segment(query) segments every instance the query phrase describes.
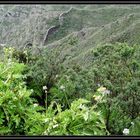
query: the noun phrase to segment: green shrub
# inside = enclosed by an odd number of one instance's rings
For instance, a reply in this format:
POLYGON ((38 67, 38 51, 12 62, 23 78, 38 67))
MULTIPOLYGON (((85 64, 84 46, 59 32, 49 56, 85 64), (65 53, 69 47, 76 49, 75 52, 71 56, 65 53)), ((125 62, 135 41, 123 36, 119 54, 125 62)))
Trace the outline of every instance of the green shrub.
POLYGON ((132 123, 131 121, 131 125, 129 129, 130 130, 130 134, 128 135, 133 136, 139 136, 140 134, 140 117, 137 117, 132 123))
POLYGON ((61 104, 63 104, 64 108, 68 108, 72 102, 73 101, 76 99, 81 98, 85 98, 90 100, 90 96, 89 93, 94 92, 94 87, 93 89, 94 83, 93 78, 91 74, 87 71, 79 70, 78 71, 73 68, 66 70, 62 73, 63 74, 57 75, 58 79, 55 83, 53 87, 50 89, 50 93, 49 97, 50 101, 54 100, 61 104))
POLYGON ((110 92, 106 99, 106 102, 103 107, 102 112, 106 112, 105 115, 107 119, 107 129, 113 134, 122 134, 123 128, 127 128, 129 126, 130 122, 134 120, 139 115, 140 111, 139 104, 140 106, 140 95, 139 97, 140 90, 139 81, 138 77, 140 76, 140 69, 139 65, 140 61, 140 57, 139 53, 140 51, 140 47, 139 45, 129 46, 126 44, 115 43, 117 44, 111 45, 106 45, 98 47, 93 51, 94 60, 93 63, 93 67, 92 71, 94 74, 94 81, 99 84, 105 86, 110 92))
POLYGON ((110 135, 124 135, 124 130, 130 131, 129 135, 139 135, 140 95, 139 97, 140 89, 140 84, 139 80, 140 72, 140 49, 139 45, 129 46, 126 44, 115 43, 117 44, 99 46, 93 50, 93 59, 92 66, 87 68, 80 67, 79 65, 71 65, 68 67, 63 63, 65 59, 57 59, 60 57, 55 57, 61 52, 45 52, 37 59, 32 60, 32 55, 28 57, 28 62, 23 64, 21 60, 19 64, 18 55, 13 58, 14 49, 6 50, 5 55, 4 62, 0 61, 0 113, 0 135, 18 135, 22 134, 29 135, 110 135), (42 101, 44 107, 46 103, 46 110, 38 105, 36 100, 32 98, 34 95, 40 105, 42 101), (47 86, 47 91, 43 91, 43 86, 47 86))
POLYGON ((13 49, 11 48, 5 50, 5 57, 4 62, 0 62, 0 113, 0 134, 3 135, 24 135, 25 133, 25 123, 29 116, 29 114, 33 114, 37 112, 37 110, 38 110, 42 109, 40 107, 36 108, 33 103, 35 102, 34 100, 30 98, 30 96, 32 93, 32 91, 31 90, 27 90, 25 83, 23 80, 25 77, 26 76, 22 74, 26 66, 22 63, 19 63, 15 61, 12 57, 13 49))
MULTIPOLYGON (((58 113, 54 116, 50 118, 49 117, 47 123, 46 121, 47 128, 44 134, 49 135, 104 135, 108 134, 107 129, 106 131, 105 123, 103 117, 100 112, 96 112, 94 109, 94 107, 87 107, 88 101, 84 99, 80 99, 73 101, 70 106, 70 109, 67 109, 64 111, 63 112, 60 105, 57 105, 57 111, 58 113)), ((51 106, 49 109, 51 110, 51 106)), ((53 112, 52 110, 51 112, 53 112)))

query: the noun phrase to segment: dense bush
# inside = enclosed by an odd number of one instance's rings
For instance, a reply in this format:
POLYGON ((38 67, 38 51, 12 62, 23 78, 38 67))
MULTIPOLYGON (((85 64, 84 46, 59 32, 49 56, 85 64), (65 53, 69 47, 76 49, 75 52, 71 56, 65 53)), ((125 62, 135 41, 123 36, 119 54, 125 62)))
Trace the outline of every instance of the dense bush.
POLYGON ((139 45, 129 46, 126 44, 122 44, 118 43, 114 45, 106 45, 98 47, 97 48, 97 49, 93 51, 93 68, 92 70, 94 74, 94 79, 99 85, 103 85, 104 86, 108 89, 110 94, 108 96, 105 103, 103 111, 107 110, 106 111, 107 126, 108 130, 112 133, 119 134, 121 134, 123 127, 128 127, 130 126, 130 122, 134 120, 135 118, 139 116, 140 112, 140 94, 139 96, 140 91, 139 84, 140 68, 140 57, 139 53, 140 51, 140 47, 139 45), (117 118, 119 119, 114 119, 117 118))
POLYGON ((53 87, 57 79, 56 80, 56 75, 62 71, 63 69, 63 67, 59 61, 54 57, 58 54, 56 53, 54 53, 52 54, 47 51, 45 51, 40 55, 38 56, 36 61, 32 61, 32 63, 28 63, 28 68, 26 72, 27 76, 27 80, 26 81, 28 88, 33 89, 34 89, 34 91, 33 96, 38 99, 39 103, 42 105, 46 104, 45 103, 45 97, 44 92, 42 88, 43 86, 47 86, 48 90, 48 95, 49 93, 49 89, 53 87))
POLYGON ((60 103, 64 105, 62 106, 65 108, 69 107, 70 103, 76 99, 81 98, 85 98, 90 100, 91 99, 87 97, 93 96, 91 94, 94 90, 93 86, 94 84, 93 77, 86 71, 77 71, 73 68, 67 70, 65 70, 63 74, 57 75, 58 80, 56 81, 54 86, 50 89, 50 100, 55 100, 55 101, 60 103))
POLYGON ((128 135, 133 136, 139 136, 140 132, 140 117, 138 117, 132 122, 131 123, 130 130, 130 134, 128 135))
POLYGON ((28 117, 30 117, 29 114, 32 114, 41 108, 35 108, 33 103, 35 103, 35 101, 34 100, 30 98, 30 96, 32 93, 32 91, 27 89, 24 81, 22 80, 26 77, 22 74, 26 66, 22 63, 19 63, 14 60, 13 60, 12 56, 13 50, 11 47, 10 49, 6 49, 5 52, 4 62, 1 61, 0 64, 0 110, 0 134, 3 135, 9 135, 25 134, 24 131, 25 127, 25 123, 28 117))
POLYGON ((62 107, 61 105, 56 103, 57 102, 52 102, 48 109, 47 109, 45 117, 43 115, 39 117, 37 116, 30 117, 28 121, 27 122, 29 121, 28 126, 30 126, 27 132, 27 134, 34 135, 77 135, 104 135, 109 134, 106 129, 104 120, 100 112, 95 111, 93 107, 90 107, 90 108, 85 105, 89 103, 90 102, 84 99, 79 99, 79 100, 72 102, 70 106, 70 109, 66 109, 65 111, 62 111, 62 107), (56 104, 56 109, 53 108, 54 104, 56 104), (42 134, 41 132, 42 130, 42 134))
POLYGON ((86 100, 81 99, 74 101, 70 104, 69 109, 62 111, 63 107, 59 104, 57 104, 54 100, 45 111, 43 107, 42 109, 36 102, 35 99, 31 98, 32 91, 26 88, 26 84, 23 80, 27 78, 23 73, 27 66, 24 64, 15 60, 12 56, 13 52, 14 52, 13 48, 5 49, 5 55, 4 62, 0 62, 0 92, 1 97, 0 100, 0 112, 1 110, 0 119, 0 131, 1 135, 103 135, 108 134, 103 117, 100 112, 95 111, 94 107, 85 106, 90 102, 86 100), (56 104, 56 106, 53 105, 56 104))
POLYGON ((46 52, 35 59, 33 59, 34 56, 26 51, 22 53, 25 57, 27 61, 22 61, 22 57, 18 51, 11 48, 5 50, 4 58, 0 63, 0 113, 0 134, 3 135, 139 135, 139 119, 140 109, 139 111, 140 99, 139 79, 140 73, 140 54, 139 56, 140 49, 139 45, 130 46, 118 43, 114 45, 103 45, 95 48, 92 53, 93 57, 92 67, 87 68, 83 68, 78 65, 79 64, 68 67, 63 64, 64 60, 58 60, 54 57, 57 53, 50 54, 46 52), (43 107, 39 106, 43 104, 43 107))
MULTIPOLYGON (((51 100, 61 104, 63 109, 70 108, 70 104, 76 99, 81 98, 85 98, 91 101, 92 104, 95 104, 96 102, 92 97, 97 89, 102 86, 106 87, 110 94, 106 97, 105 102, 98 104, 99 108, 103 114, 106 121, 106 125, 107 129, 111 134, 116 135, 123 135, 123 128, 129 128, 133 120, 138 117, 140 112, 139 107, 140 103, 139 88, 139 80, 138 78, 140 74, 140 70, 139 63, 140 57, 139 55, 140 49, 139 45, 128 46, 128 45, 124 43, 123 44, 117 43, 113 45, 110 44, 104 45, 94 48, 93 52, 93 58, 92 67, 90 67, 85 69, 80 67, 75 68, 74 66, 70 68, 65 67, 61 61, 55 58, 56 54, 52 53, 53 57, 50 59, 46 59, 49 55, 42 61, 40 60, 42 64, 40 69, 39 65, 36 65, 35 69, 39 72, 47 76, 50 75, 49 78, 45 78, 43 84, 49 87, 48 94, 48 103, 50 104, 51 100)), ((38 74, 36 75, 40 77, 40 81, 42 81, 40 75, 38 74)))

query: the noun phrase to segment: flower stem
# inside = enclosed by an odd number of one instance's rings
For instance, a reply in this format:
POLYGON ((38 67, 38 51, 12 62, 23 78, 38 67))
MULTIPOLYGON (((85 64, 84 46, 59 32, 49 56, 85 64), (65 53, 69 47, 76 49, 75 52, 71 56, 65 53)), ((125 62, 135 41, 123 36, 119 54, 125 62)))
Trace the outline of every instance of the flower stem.
POLYGON ((45 92, 46 96, 45 101, 45 108, 47 111, 47 92, 45 92))

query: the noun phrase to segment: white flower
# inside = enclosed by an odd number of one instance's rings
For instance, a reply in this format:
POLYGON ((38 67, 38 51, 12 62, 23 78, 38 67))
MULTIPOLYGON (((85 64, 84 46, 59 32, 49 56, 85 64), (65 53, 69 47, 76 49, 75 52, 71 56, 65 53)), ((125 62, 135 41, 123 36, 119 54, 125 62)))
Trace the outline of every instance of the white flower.
POLYGON ((106 89, 106 87, 101 86, 100 89, 99 87, 97 91, 100 92, 104 92, 106 89))
POLYGON ((47 90, 47 86, 43 86, 43 90, 47 90))
POLYGON ((131 125, 134 125, 134 122, 131 122, 131 125))
POLYGON ((11 58, 9 58, 8 61, 8 65, 11 65, 13 63, 11 58))
POLYGON ((35 102, 34 107, 37 107, 39 105, 36 103, 35 102))
POLYGON ((34 91, 33 89, 30 90, 32 94, 34 91))
POLYGON ((48 135, 47 131, 45 131, 44 130, 43 135, 48 135))
POLYGON ((110 94, 110 90, 106 90, 102 93, 105 94, 110 94))
POLYGON ((47 117, 44 121, 45 123, 49 121, 49 119, 47 117))
POLYGON ((80 104, 79 109, 84 109, 86 107, 82 104, 80 104))
POLYGON ((125 135, 128 135, 129 133, 129 129, 125 128, 123 131, 124 136, 125 135))
POLYGON ((97 85, 99 88, 101 86, 99 82, 97 85))
POLYGON ((58 124, 57 124, 52 127, 54 128, 58 127, 58 124))
POLYGON ((58 78, 58 75, 56 75, 56 78, 58 78))
POLYGON ((88 120, 89 113, 87 111, 84 115, 85 122, 86 121, 88 120))
POLYGON ((103 94, 110 94, 111 93, 110 90, 107 90, 106 87, 101 86, 100 89, 99 87, 97 91, 103 94))
POLYGON ((61 85, 60 88, 61 90, 65 90, 65 86, 61 85))
POLYGON ((93 96, 94 100, 99 101, 101 101, 102 97, 98 95, 99 96, 95 95, 93 96))

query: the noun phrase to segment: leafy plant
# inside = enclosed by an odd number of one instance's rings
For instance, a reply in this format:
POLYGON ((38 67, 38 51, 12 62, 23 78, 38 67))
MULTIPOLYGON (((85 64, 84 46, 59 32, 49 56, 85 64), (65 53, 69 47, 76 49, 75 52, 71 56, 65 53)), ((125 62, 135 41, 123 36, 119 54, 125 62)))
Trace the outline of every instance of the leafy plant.
POLYGON ((51 119, 53 121, 49 121, 47 122, 48 128, 47 126, 46 133, 49 135, 104 135, 107 133, 104 120, 100 112, 98 112, 94 111, 94 107, 87 107, 88 101, 84 99, 79 99, 77 100, 72 102, 70 108, 71 109, 67 109, 64 111, 61 110, 61 106, 59 105, 57 105, 57 109, 58 113, 51 119))
POLYGON ((30 113, 34 113, 41 109, 42 108, 35 108, 33 104, 35 102, 34 100, 30 98, 30 96, 32 93, 32 91, 31 90, 27 90, 25 83, 23 80, 25 77, 26 76, 22 74, 26 66, 22 63, 18 63, 17 61, 12 58, 13 48, 10 48, 5 50, 5 57, 4 62, 0 62, 0 108, 0 113, 1 111, 0 118, 0 134, 3 135, 24 135, 25 133, 24 129, 25 125, 26 119, 28 119, 30 113))
POLYGON ((97 47, 97 49, 93 51, 94 59, 93 68, 94 78, 95 82, 106 87, 109 91, 108 97, 107 95, 106 97, 106 101, 103 106, 102 112, 106 112, 105 114, 107 121, 106 126, 107 124, 107 129, 113 134, 122 134, 123 128, 128 127, 131 121, 137 117, 140 111, 139 108, 139 103, 140 99, 139 92, 140 90, 138 84, 139 86, 139 80, 138 80, 140 68, 139 67, 139 59, 140 61, 139 54, 140 49, 139 45, 129 46, 126 44, 115 43, 117 44, 111 45, 105 45, 101 47, 97 47))
POLYGON ((130 130, 130 134, 128 135, 133 136, 139 136, 140 134, 140 117, 137 117, 132 123, 131 121, 131 125, 129 129, 130 130))

